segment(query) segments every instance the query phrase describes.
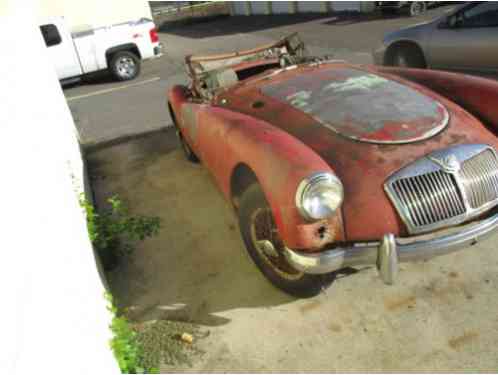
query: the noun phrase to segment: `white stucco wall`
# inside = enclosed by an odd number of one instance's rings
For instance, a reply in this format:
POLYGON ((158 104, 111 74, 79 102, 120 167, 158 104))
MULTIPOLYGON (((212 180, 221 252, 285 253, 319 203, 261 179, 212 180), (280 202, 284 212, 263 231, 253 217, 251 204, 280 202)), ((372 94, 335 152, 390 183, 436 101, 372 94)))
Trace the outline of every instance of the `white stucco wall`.
POLYGON ((71 27, 74 28, 83 25, 89 25, 96 27, 123 22, 131 20, 136 20, 143 17, 152 19, 150 7, 147 0, 48 0, 39 0, 40 4, 39 13, 39 18, 55 16, 64 16, 71 27))
POLYGON ((0 316, 2 327, 0 338, 0 374, 56 373, 87 374, 95 373, 110 374, 119 373, 119 368, 108 345, 110 316, 103 296, 104 288, 97 270, 91 244, 87 235, 85 219, 77 200, 77 187, 82 185, 83 165, 76 137, 74 124, 52 65, 47 58, 43 41, 36 20, 36 0, 1 0, 0 5, 0 44, 4 49, 0 63, 2 82, 0 86, 0 122, 2 135, 0 139, 0 169, 2 173, 0 226, 2 234, 0 284, 1 303, 0 316))

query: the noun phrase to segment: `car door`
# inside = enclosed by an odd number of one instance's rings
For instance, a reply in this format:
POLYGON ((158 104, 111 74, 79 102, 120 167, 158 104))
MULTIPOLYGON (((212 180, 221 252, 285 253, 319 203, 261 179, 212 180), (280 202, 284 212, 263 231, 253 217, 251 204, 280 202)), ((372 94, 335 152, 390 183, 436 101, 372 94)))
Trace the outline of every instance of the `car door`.
POLYGON ((431 68, 442 69, 467 71, 498 72, 498 2, 476 2, 463 8, 449 16, 434 29, 429 42, 429 64, 431 68))
POLYGON ((49 57, 52 61, 55 67, 59 80, 72 77, 78 76, 82 74, 80 63, 74 46, 72 38, 69 32, 64 32, 64 29, 54 23, 50 23, 39 26, 48 51, 49 57))

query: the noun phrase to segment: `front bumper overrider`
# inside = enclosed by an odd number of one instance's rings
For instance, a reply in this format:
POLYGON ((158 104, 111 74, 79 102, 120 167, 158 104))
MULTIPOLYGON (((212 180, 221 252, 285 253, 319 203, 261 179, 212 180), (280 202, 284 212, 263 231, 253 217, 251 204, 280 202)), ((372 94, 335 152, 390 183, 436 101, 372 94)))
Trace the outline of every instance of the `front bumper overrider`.
POLYGON ((498 228, 498 212, 495 208, 492 215, 479 221, 435 233, 406 238, 396 238, 391 234, 386 234, 381 241, 375 242, 355 243, 347 247, 338 247, 317 253, 309 253, 285 249, 285 255, 289 263, 296 269, 304 273, 317 274, 329 273, 348 267, 364 265, 376 265, 382 280, 387 284, 393 284, 396 278, 398 263, 422 260, 454 252, 473 245, 490 235, 498 228))

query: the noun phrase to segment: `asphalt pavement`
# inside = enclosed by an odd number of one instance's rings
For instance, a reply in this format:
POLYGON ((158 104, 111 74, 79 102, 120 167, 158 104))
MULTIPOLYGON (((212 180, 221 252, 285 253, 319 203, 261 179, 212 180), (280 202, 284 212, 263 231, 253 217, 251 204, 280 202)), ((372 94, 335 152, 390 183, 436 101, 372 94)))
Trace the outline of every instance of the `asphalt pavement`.
POLYGON ((165 54, 161 58, 143 62, 141 76, 130 82, 115 82, 103 75, 63 89, 76 124, 81 144, 86 148, 101 147, 146 133, 160 130, 172 124, 166 106, 166 93, 173 85, 187 83, 187 78, 184 72, 183 62, 186 55, 192 54, 218 53, 250 48, 275 40, 294 32, 298 32, 313 54, 321 55, 326 54, 355 63, 367 64, 372 62, 370 52, 382 39, 385 33, 412 24, 434 18, 448 10, 452 6, 442 6, 430 10, 426 15, 416 18, 410 18, 403 15, 386 17, 379 14, 363 15, 348 14, 336 15, 304 15, 244 16, 230 17, 173 28, 160 34, 160 39, 164 46, 165 54))

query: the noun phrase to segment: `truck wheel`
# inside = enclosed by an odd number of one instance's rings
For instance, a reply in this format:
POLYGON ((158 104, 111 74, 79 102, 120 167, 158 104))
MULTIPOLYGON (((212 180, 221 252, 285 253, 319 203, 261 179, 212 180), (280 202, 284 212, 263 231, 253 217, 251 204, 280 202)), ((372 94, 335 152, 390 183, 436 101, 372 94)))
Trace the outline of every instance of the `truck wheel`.
POLYGON ((427 8, 427 6, 426 2, 420 1, 414 1, 410 3, 409 8, 409 14, 411 17, 415 17, 420 15, 426 12, 427 8))
POLYGON ((140 69, 140 60, 134 53, 127 51, 121 51, 114 54, 111 59, 109 68, 111 73, 116 79, 120 81, 124 81, 133 79, 139 75, 140 69))
POLYGON ((240 230, 247 251, 254 262, 263 274, 274 286, 295 297, 304 298, 315 296, 324 288, 331 284, 333 280, 333 274, 323 275, 313 275, 303 273, 293 268, 287 261, 283 253, 284 244, 279 237, 271 210, 259 185, 254 183, 242 194, 238 213, 240 230))

